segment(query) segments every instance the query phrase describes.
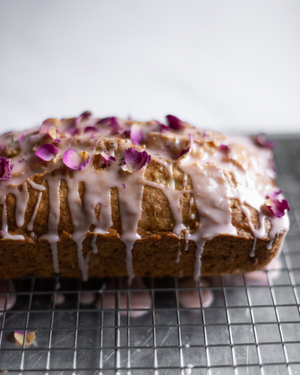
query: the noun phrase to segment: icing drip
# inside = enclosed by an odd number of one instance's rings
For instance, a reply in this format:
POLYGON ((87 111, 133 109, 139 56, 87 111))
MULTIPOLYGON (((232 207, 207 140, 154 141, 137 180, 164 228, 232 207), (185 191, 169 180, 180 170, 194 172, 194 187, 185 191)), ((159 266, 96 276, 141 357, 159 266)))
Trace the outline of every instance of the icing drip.
POLYGON ((22 235, 12 235, 8 232, 7 217, 6 203, 5 201, 6 197, 4 195, 1 200, 1 203, 3 207, 2 212, 2 226, 3 238, 5 239, 20 240, 24 240, 24 236, 22 235))
POLYGON ((194 278, 195 282, 200 276, 201 272, 201 258, 202 254, 205 244, 206 241, 204 240, 196 242, 197 249, 196 247, 196 256, 194 270, 194 278))
POLYGON ((97 244, 96 245, 97 238, 97 234, 94 234, 93 239, 92 237, 91 246, 94 254, 95 252, 95 255, 98 251, 97 244))
POLYGON ((33 230, 33 226, 38 210, 42 197, 42 192, 40 192, 38 196, 38 199, 32 216, 28 224, 27 229, 31 231, 33 230))
POLYGON ((44 191, 46 190, 45 186, 41 185, 36 183, 30 179, 27 179, 27 181, 31 186, 31 187, 35 189, 35 190, 44 191))
POLYGON ((138 227, 138 223, 141 217, 141 207, 144 187, 142 183, 143 179, 143 174, 137 173, 131 181, 127 180, 126 185, 126 189, 119 193, 120 210, 120 214, 122 226, 122 233, 120 237, 126 248, 126 263, 127 273, 129 278, 129 282, 133 279, 134 275, 132 260, 132 252, 135 241, 141 238, 137 231, 138 227), (132 194, 132 191, 135 191, 135 194, 132 194))
POLYGON ((251 221, 250 212, 248 208, 243 204, 241 207, 242 211, 247 218, 248 219, 248 223, 252 233, 255 238, 263 238, 267 236, 267 234, 265 228, 265 220, 266 216, 260 213, 259 216, 260 225, 258 229, 257 228, 256 230, 251 221))
POLYGON ((186 228, 185 235, 185 245, 184 250, 187 251, 189 247, 189 240, 191 235, 190 233, 190 229, 188 228, 186 228))
POLYGON ((25 214, 29 197, 27 182, 25 181, 22 185, 22 190, 15 189, 16 202, 16 223, 18 227, 22 227, 24 225, 25 219, 25 214))
POLYGON ((53 268, 55 273, 59 273, 59 267, 57 245, 58 240, 59 242, 58 228, 60 216, 60 199, 59 190, 61 181, 61 177, 57 175, 50 177, 49 179, 48 175, 46 178, 49 188, 50 206, 48 228, 49 226, 48 233, 41 237, 44 238, 50 243, 52 253, 53 261, 53 268))
POLYGON ((253 244, 252 249, 249 255, 253 258, 255 255, 255 250, 257 238, 255 237, 253 241, 253 244))

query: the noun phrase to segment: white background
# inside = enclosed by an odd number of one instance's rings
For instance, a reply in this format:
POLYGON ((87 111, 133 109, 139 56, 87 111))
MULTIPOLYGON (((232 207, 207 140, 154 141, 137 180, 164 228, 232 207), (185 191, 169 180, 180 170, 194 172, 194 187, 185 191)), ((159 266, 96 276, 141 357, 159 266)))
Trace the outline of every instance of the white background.
POLYGON ((300 132, 300 0, 240 0, 236 1, 228 0, 67 0, 0 0, 0 123, 1 131, 26 128, 38 124, 47 117, 75 116, 87 108, 97 116, 115 115, 121 117, 130 115, 136 119, 163 118, 165 114, 171 113, 194 124, 223 131, 244 133, 257 131, 276 132, 300 132))

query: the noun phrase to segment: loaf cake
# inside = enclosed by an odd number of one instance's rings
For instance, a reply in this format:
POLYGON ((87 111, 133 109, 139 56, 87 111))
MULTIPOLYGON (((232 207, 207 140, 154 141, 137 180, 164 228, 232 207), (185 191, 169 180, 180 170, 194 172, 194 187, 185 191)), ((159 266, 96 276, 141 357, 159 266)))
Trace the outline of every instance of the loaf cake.
POLYGON ((271 146, 260 134, 256 139, 227 137, 220 133, 196 128, 174 116, 167 115, 165 124, 155 120, 142 122, 111 117, 99 119, 93 118, 89 111, 75 118, 58 120, 53 118, 45 120, 41 126, 21 133, 9 132, 0 137, 0 278, 4 279, 26 275, 47 276, 58 275, 81 278, 115 276, 194 276, 253 271, 265 267, 278 252, 289 227, 288 204, 276 186, 271 146))

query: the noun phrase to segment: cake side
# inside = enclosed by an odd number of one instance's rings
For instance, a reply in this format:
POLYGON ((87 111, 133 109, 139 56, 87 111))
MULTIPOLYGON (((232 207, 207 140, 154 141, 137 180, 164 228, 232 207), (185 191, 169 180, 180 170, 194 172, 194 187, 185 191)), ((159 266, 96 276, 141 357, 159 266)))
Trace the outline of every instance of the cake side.
POLYGON ((48 120, 39 128, 20 134, 7 134, 1 138, 1 156, 7 172, 2 168, 0 216, 1 233, 0 248, 0 278, 7 278, 30 274, 49 276, 55 272, 67 276, 83 277, 122 276, 155 276, 172 275, 195 276, 219 273, 230 273, 239 270, 246 272, 260 268, 269 262, 278 251, 283 238, 288 229, 288 218, 283 207, 278 215, 274 210, 283 200, 276 188, 271 153, 267 147, 259 147, 249 140, 228 138, 221 134, 197 129, 177 119, 168 118, 168 126, 154 121, 145 123, 112 118, 94 119, 85 113, 78 118, 59 121, 52 119, 48 120), (270 205, 265 199, 276 192, 270 205))

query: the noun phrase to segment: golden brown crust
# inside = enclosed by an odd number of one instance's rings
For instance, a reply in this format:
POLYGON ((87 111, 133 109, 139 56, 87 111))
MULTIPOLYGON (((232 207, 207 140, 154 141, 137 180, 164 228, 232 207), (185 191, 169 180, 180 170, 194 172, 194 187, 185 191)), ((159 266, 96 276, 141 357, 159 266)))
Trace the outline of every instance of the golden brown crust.
MULTIPOLYGON (((269 263, 277 253, 283 238, 283 233, 274 241, 271 251, 266 248, 268 241, 258 239, 256 243, 255 258, 249 257, 253 244, 253 239, 249 238, 221 235, 206 242, 202 256, 201 276, 217 274, 224 274, 238 272, 249 272, 260 269, 269 263)), ((195 253, 196 248, 194 243, 190 243, 188 250, 185 250, 185 240, 179 240, 171 233, 152 235, 137 241, 133 250, 133 266, 135 275, 143 277, 149 276, 160 277, 167 275, 172 276, 192 276, 194 271, 195 253), (180 242, 181 255, 178 264, 176 260, 180 242)), ((2 240, 2 245, 0 253, 0 265, 1 275, 3 279, 18 277, 32 274, 38 276, 48 277, 54 275, 51 249, 48 241, 42 241, 38 243, 34 241, 25 241, 2 240)), ((127 276, 125 257, 126 253, 125 247, 116 234, 104 235, 98 235, 97 240, 98 251, 95 255, 91 250, 92 233, 84 241, 83 251, 84 257, 90 252, 89 265, 89 277, 127 276)), ((70 235, 64 233, 58 244, 58 256, 61 275, 68 277, 81 277, 81 271, 78 264, 77 247, 70 235)))

